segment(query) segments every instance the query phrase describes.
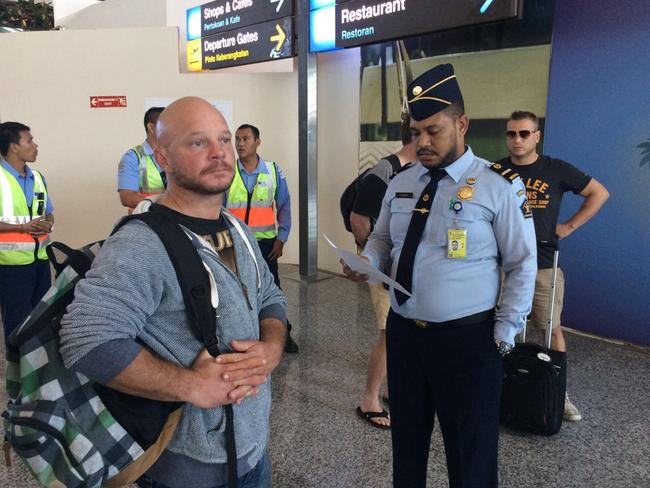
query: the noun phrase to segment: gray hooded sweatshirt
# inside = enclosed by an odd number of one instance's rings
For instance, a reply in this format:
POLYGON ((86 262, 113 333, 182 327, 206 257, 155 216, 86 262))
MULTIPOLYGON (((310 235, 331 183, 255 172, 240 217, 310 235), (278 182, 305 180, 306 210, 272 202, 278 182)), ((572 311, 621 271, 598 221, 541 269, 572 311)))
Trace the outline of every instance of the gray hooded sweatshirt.
MULTIPOLYGON (((183 299, 173 266, 160 240, 146 224, 136 221, 127 224, 107 240, 86 276, 76 287, 74 300, 61 322, 61 353, 67 367, 73 368, 101 383, 108 383, 134 360, 141 348, 133 339, 138 338, 155 354, 163 359, 189 368, 204 346, 192 333, 186 317, 183 299)), ((217 320, 217 337, 225 353, 232 340, 260 339, 259 320, 268 317, 278 318, 286 323, 286 299, 276 285, 248 228, 241 224, 256 257, 257 267, 245 243, 237 231, 230 225, 239 278, 200 237, 191 235, 202 259, 214 276, 218 295, 217 320)), ((172 486, 189 486, 215 486, 223 479, 224 471, 215 470, 215 463, 225 469, 227 458, 225 446, 225 417, 223 408, 202 409, 186 404, 175 434, 166 451, 152 470, 156 480, 172 486)), ((236 441, 241 475, 256 465, 266 451, 269 436, 270 386, 268 382, 261 386, 259 394, 233 406, 236 441)))

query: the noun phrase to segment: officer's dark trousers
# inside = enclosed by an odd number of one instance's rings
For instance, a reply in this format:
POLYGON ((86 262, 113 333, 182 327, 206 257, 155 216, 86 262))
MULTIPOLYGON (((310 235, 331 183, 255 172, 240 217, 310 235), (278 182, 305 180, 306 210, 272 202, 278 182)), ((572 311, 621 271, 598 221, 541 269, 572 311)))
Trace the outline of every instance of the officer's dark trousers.
MULTIPOLYGON (((281 289, 279 276, 278 271, 278 259, 270 260, 268 257, 269 253, 272 251, 275 238, 270 239, 262 239, 257 241, 261 252, 264 259, 267 264, 269 269, 273 276, 275 284, 281 289)), ((287 327, 290 332, 291 330, 291 325, 287 320, 287 327)))
POLYGON ((398 315, 391 309, 387 321, 387 353, 388 387, 391 397, 390 406, 393 453, 393 478, 395 488, 425 488, 430 439, 436 414, 439 420, 445 447, 450 488, 495 488, 499 485, 497 467, 499 416, 502 373, 502 360, 496 348, 493 336, 494 320, 467 325, 423 329, 416 326, 413 322, 398 315))
POLYGON ((38 260, 32 264, 22 265, 0 265, 0 311, 4 327, 5 342, 13 330, 22 323, 50 287, 51 283, 50 264, 47 260, 38 260))

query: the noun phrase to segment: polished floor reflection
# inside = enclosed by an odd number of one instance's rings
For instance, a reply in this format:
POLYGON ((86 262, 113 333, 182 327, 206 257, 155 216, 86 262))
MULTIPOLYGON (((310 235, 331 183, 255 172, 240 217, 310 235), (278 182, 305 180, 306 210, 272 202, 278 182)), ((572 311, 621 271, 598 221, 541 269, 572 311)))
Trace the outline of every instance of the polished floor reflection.
MULTIPOLYGON (((294 327, 293 335, 300 346, 300 354, 286 355, 273 377, 273 396, 271 450, 275 488, 390 487, 391 483, 390 432, 371 428, 354 414, 364 387, 368 354, 377 334, 367 288, 335 276, 309 285, 288 278, 297 271, 295 266, 281 266, 282 283, 289 300, 289 314, 294 327)), ((500 475, 502 488, 538 487, 543 488, 633 488, 650 486, 650 356, 647 352, 567 333, 569 348, 569 388, 573 399, 583 413, 583 422, 565 423, 559 435, 548 438, 502 430, 500 442, 500 475)), ((428 487, 447 487, 442 441, 436 428, 431 448, 428 487)), ((14 457, 13 467, 0 466, 0 487, 37 487, 14 457)), ((4 405, 4 393, 0 392, 0 399, 4 405)), ((4 371, 0 379, 4 384, 4 371)))
MULTIPOLYGON (((289 299, 289 313, 296 330, 294 335, 301 348, 299 355, 287 355, 273 377, 273 395, 271 454, 273 460, 275 486, 283 488, 391 487, 391 464, 390 433, 366 425, 354 412, 365 384, 366 360, 377 333, 367 287, 336 277, 308 285, 283 278, 282 285, 289 299)), ((633 488, 650 486, 650 358, 647 350, 642 351, 568 333, 569 359, 569 392, 584 416, 579 423, 565 423, 560 434, 549 438, 522 434, 503 429, 500 438, 500 486, 504 488, 538 487, 543 488, 633 488)), ((436 428, 430 454, 428 487, 448 487, 440 432, 436 428)), ((286 273, 293 271, 292 267, 284 267, 286 273)))

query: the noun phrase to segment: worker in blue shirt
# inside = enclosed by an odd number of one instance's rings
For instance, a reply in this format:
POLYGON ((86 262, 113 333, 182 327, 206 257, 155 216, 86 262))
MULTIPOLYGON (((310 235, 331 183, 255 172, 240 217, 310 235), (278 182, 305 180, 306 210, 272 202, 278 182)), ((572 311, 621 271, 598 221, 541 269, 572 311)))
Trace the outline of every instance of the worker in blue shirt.
MULTIPOLYGON (((291 214, 290 197, 285 177, 278 165, 272 161, 266 161, 259 156, 257 151, 261 143, 259 129, 249 124, 242 124, 235 133, 235 146, 239 157, 236 162, 234 179, 224 198, 227 209, 247 224, 254 233, 263 256, 274 278, 276 285, 280 287, 277 259, 281 256, 291 228, 291 214)), ((285 352, 298 353, 298 346, 290 335, 291 325, 289 322, 285 352)))
MULTIPOLYGON (((429 70, 409 85, 408 92, 412 131, 417 145, 418 163, 397 175, 388 186, 379 218, 362 255, 374 266, 393 276, 412 296, 391 289, 391 308, 387 321, 387 365, 392 425, 394 487, 416 488, 425 486, 431 434, 435 415, 439 420, 445 447, 450 488, 496 488, 498 484, 497 453, 502 370, 502 357, 512 349, 515 335, 521 330, 531 307, 536 271, 536 247, 534 226, 523 183, 517 176, 495 168, 486 161, 475 156, 464 140, 469 123, 452 65, 444 64, 429 70), (497 307, 501 287, 500 264, 504 273, 503 290, 497 307)), ((344 265, 344 272, 356 282, 366 278, 344 265)))
POLYGON ((118 192, 121 203, 131 210, 136 207, 138 203, 149 196, 163 193, 166 186, 166 177, 163 171, 156 161, 153 152, 156 141, 156 122, 164 107, 152 107, 145 112, 144 119, 144 125, 146 133, 146 140, 141 144, 130 148, 121 158, 118 169, 118 192))
POLYGON ((35 142, 29 127, 19 122, 5 122, 0 125, 0 312, 4 328, 4 336, 6 342, 10 335, 27 317, 50 287, 51 283, 50 267, 46 250, 54 222, 53 207, 44 176, 38 171, 33 170, 26 164, 35 162, 38 154, 38 146, 35 142))

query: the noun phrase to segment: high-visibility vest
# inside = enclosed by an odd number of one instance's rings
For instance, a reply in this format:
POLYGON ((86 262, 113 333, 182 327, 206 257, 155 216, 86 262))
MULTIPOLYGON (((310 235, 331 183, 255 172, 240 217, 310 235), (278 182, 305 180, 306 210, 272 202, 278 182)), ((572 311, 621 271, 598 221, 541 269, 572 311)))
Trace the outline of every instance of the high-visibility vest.
MULTIPOLYGON (((38 217, 44 217, 46 213, 47 191, 42 175, 38 171, 33 171, 34 179, 34 190, 31 205, 32 214, 31 216, 26 197, 20 185, 14 176, 4 167, 0 166, 0 222, 10 224, 25 224, 38 217)), ((45 248, 50 243, 49 234, 45 234, 37 238, 28 233, 14 232, 0 233, 0 265, 24 265, 33 263, 35 259, 48 260, 45 248)))
POLYGON ((275 162, 260 160, 260 164, 266 164, 266 172, 261 168, 257 176, 257 180, 252 192, 249 194, 239 170, 239 164, 235 163, 235 176, 232 184, 228 191, 226 206, 233 214, 245 222, 250 228, 258 240, 275 238, 277 236, 276 223, 275 196, 277 188, 277 182, 275 162))
POLYGON ((165 189, 165 185, 162 176, 153 159, 152 155, 146 154, 141 144, 132 149, 138 158, 139 164, 139 192, 148 195, 163 193, 165 189))

